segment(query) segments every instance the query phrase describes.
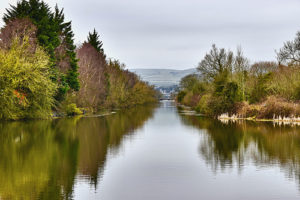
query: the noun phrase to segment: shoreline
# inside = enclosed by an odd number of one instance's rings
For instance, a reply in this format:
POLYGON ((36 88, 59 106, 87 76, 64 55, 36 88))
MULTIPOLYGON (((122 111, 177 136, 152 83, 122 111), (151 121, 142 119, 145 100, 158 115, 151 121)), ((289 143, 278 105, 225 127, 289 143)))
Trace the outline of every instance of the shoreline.
POLYGON ((277 118, 275 117, 271 118, 273 119, 268 119, 262 118, 262 119, 254 117, 250 117, 246 118, 242 117, 238 117, 238 116, 234 114, 231 116, 230 116, 226 113, 218 116, 217 119, 222 120, 245 120, 249 121, 266 122, 284 122, 295 123, 299 123, 300 125, 300 117, 284 117, 278 116, 277 118))
MULTIPOLYGON (((279 124, 299 125, 300 125, 300 117, 284 117, 280 116, 271 118, 269 119, 265 118, 247 117, 238 117, 238 115, 234 114, 230 116, 229 117, 228 113, 224 113, 215 118, 222 122, 226 122, 224 123, 231 121, 235 122, 236 121, 244 121, 263 122, 271 122, 279 124)), ((195 116, 210 117, 206 115, 199 113, 190 107, 177 103, 178 104, 176 105, 182 109, 180 112, 181 114, 186 115, 193 115, 195 116)))

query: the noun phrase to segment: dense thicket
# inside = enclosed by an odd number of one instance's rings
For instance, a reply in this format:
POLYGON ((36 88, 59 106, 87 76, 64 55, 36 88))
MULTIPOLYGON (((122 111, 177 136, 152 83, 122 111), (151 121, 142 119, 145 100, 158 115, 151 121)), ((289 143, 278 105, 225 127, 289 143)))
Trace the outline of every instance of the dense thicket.
POLYGON ((298 116, 300 113, 300 107, 297 103, 300 99, 300 70, 299 66, 300 54, 300 33, 297 33, 296 38, 292 41, 286 42, 283 47, 277 54, 279 63, 271 62, 257 62, 251 65, 249 61, 244 55, 240 47, 238 48, 236 53, 224 49, 220 49, 213 45, 211 50, 205 56, 198 66, 198 74, 190 75, 183 78, 180 83, 181 89, 177 96, 179 102, 192 107, 200 112, 208 115, 217 116, 224 113, 243 115, 245 117, 252 117, 271 118, 278 115, 285 116, 298 116))
POLYGON ((6 25, 13 22, 15 20, 25 18, 29 19, 37 28, 36 35, 39 45, 43 47, 46 51, 49 54, 52 68, 52 72, 51 77, 59 86, 57 97, 58 100, 62 100, 66 92, 70 89, 79 90, 79 85, 77 69, 78 67, 75 51, 74 38, 73 40, 74 35, 71 28, 71 22, 65 22, 63 10, 59 10, 57 6, 53 12, 46 3, 40 0, 20 0, 16 6, 12 6, 8 9, 6 9, 7 13, 4 14, 3 19, 6 25))
POLYGON ((38 46, 33 53, 27 37, 22 40, 18 39, 13 40, 11 46, 8 50, 4 49, 0 49, 0 119, 13 119, 36 118, 47 118, 51 116, 51 109, 54 103, 54 98, 53 98, 57 88, 56 84, 50 79, 50 71, 48 67, 49 63, 49 56, 38 46))
POLYGON ((108 79, 109 83, 108 90, 108 96, 106 100, 106 104, 110 107, 128 107, 132 104, 137 105, 147 103, 156 102, 158 94, 153 87, 140 80, 139 79, 136 74, 132 73, 125 69, 124 71, 125 65, 120 63, 118 60, 109 60, 108 65, 108 79))
POLYGON ((73 35, 70 22, 65 22, 63 11, 56 6, 53 12, 45 2, 39 0, 20 0, 16 6, 12 6, 3 17, 5 24, 0 33, 0 119, 49 118, 52 112, 71 115, 82 113, 82 111, 95 111, 105 108, 121 108, 156 101, 156 93, 153 88, 143 82, 134 74, 124 69, 126 67, 118 61, 107 60, 100 37, 96 30, 89 34, 87 40, 76 49, 73 39, 73 35))
POLYGON ((77 49, 77 56, 79 60, 79 75, 81 87, 75 99, 77 104, 81 107, 88 107, 94 111, 100 108, 116 108, 129 107, 133 105, 137 105, 151 102, 155 102, 157 98, 157 94, 154 88, 143 82, 134 74, 125 69, 125 65, 120 63, 118 60, 111 60, 113 59, 106 60, 106 56, 102 47, 102 42, 99 37, 98 33, 94 29, 93 33, 89 33, 87 40, 77 49))

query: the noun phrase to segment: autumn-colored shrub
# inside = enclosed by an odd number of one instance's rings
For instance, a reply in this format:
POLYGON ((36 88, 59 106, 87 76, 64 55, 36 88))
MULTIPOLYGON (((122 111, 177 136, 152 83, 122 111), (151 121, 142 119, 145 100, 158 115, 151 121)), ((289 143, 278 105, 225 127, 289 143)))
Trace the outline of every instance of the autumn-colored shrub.
POLYGON ((237 103, 235 109, 236 109, 235 113, 238 117, 243 118, 251 118, 266 119, 270 119, 280 117, 296 117, 300 116, 300 105, 296 103, 290 102, 282 98, 277 97, 273 96, 269 96, 266 100, 256 104, 248 104, 248 102, 237 103))
POLYGON ((241 103, 236 103, 235 107, 235 111, 234 113, 240 118, 256 118, 261 110, 261 105, 259 104, 250 104, 247 102, 239 102, 241 103))
POLYGON ((296 112, 299 105, 294 103, 289 102, 287 101, 282 98, 276 98, 275 96, 271 96, 267 98, 266 101, 262 102, 262 106, 258 116, 258 118, 272 119, 271 118, 280 116, 283 117, 288 117, 298 115, 300 114, 296 112))

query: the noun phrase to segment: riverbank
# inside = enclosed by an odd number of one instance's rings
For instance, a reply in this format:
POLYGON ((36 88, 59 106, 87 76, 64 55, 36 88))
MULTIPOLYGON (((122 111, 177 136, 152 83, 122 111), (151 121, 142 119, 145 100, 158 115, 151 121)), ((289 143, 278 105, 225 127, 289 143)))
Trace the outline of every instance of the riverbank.
POLYGON ((242 120, 245 121, 263 122, 273 122, 280 125, 300 125, 300 117, 280 117, 282 116, 275 117, 272 119, 261 119, 253 117, 243 118, 233 114, 234 115, 229 116, 226 112, 226 114, 222 114, 216 118, 222 122, 226 123, 230 121, 234 121, 233 122, 242 120))
POLYGON ((129 110, 137 107, 148 106, 156 106, 159 104, 156 102, 154 103, 148 103, 136 105, 132 105, 127 107, 113 108, 103 108, 96 111, 91 108, 74 108, 78 111, 72 111, 74 110, 69 111, 69 113, 66 111, 61 110, 59 111, 53 111, 50 119, 56 119, 61 118, 78 116, 87 117, 100 117, 109 115, 117 113, 118 111, 122 112, 123 111, 129 110))
POLYGON ((300 125, 300 115, 299 113, 300 107, 299 103, 295 103, 289 102, 279 98, 273 97, 269 97, 264 101, 260 103, 254 104, 249 104, 246 102, 236 103, 232 111, 213 116, 202 113, 197 112, 197 108, 191 107, 177 103, 178 106, 182 109, 181 113, 187 115, 193 115, 209 117, 215 118, 223 122, 243 120, 261 122, 272 122, 282 124, 291 124, 300 125))
POLYGON ((96 110, 96 111, 91 108, 79 108, 75 107, 81 112, 75 112, 73 111, 69 112, 70 114, 67 112, 63 110, 57 111, 53 111, 50 119, 55 119, 71 117, 79 116, 86 117, 100 117, 115 114, 119 112, 125 112, 129 110, 135 109, 141 107, 156 107, 159 105, 158 101, 156 102, 146 103, 142 104, 138 104, 125 107, 111 108, 103 108, 96 110))

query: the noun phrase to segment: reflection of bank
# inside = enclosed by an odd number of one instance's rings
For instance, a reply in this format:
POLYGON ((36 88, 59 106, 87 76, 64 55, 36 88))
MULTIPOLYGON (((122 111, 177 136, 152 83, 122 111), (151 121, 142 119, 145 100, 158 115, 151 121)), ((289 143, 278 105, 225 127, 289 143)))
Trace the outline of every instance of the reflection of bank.
POLYGON ((199 148, 200 155, 215 173, 222 172, 237 167, 241 173, 247 164, 252 163, 257 167, 274 167, 278 166, 285 174, 288 178, 292 178, 299 182, 300 172, 300 127, 294 126, 282 126, 274 124, 271 122, 263 122, 257 123, 249 121, 240 121, 234 122, 230 121, 225 124, 219 121, 196 116, 184 115, 180 115, 184 124, 198 128, 201 134, 201 142, 199 148))
POLYGON ((117 151, 125 135, 132 134, 148 120, 153 115, 154 106, 145 106, 118 112, 113 115, 94 118, 73 118, 61 119, 50 121, 45 120, 41 121, 11 122, 0 123, 0 199, 71 199, 76 180, 86 181, 96 186, 101 176, 109 149, 117 151))

